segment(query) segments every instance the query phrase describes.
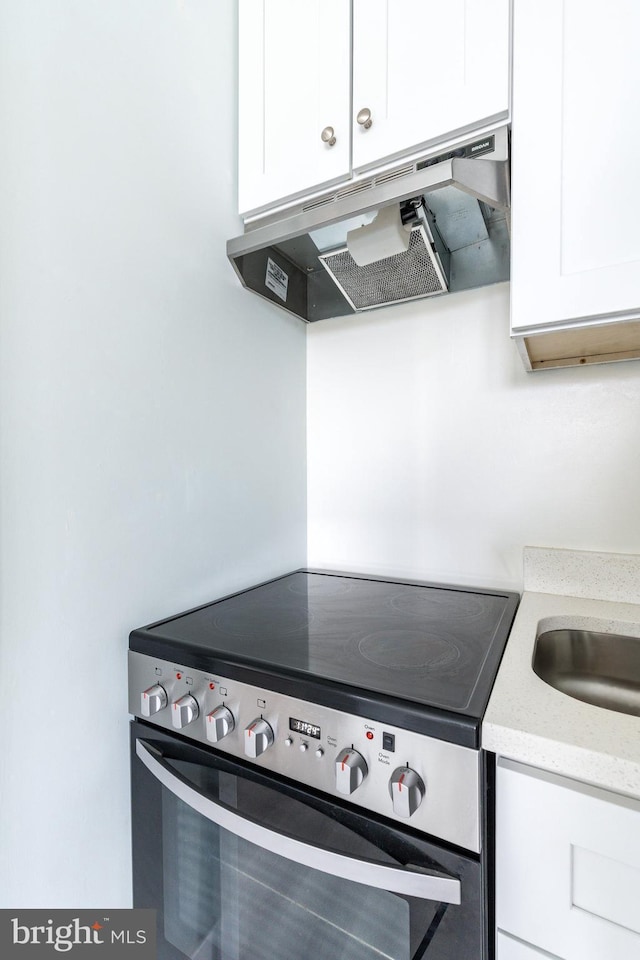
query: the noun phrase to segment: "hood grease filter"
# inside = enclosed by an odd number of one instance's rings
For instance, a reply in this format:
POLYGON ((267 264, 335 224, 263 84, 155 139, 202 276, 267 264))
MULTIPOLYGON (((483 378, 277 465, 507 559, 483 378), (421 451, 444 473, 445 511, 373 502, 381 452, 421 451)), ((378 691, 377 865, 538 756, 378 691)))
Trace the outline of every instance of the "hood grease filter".
POLYGON ((319 258, 325 268, 354 310, 364 310, 379 306, 445 293, 448 289, 447 280, 423 220, 411 226, 408 250, 359 267, 345 246, 320 254, 319 258))

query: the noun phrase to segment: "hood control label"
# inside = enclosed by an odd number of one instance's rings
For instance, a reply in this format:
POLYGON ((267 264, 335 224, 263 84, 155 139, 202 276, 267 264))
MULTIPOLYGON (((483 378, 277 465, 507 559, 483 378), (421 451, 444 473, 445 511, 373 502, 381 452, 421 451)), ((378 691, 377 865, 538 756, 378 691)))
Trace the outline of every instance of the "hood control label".
POLYGON ((267 264, 265 280, 266 287, 270 289, 282 300, 286 303, 288 288, 288 274, 283 271, 271 258, 267 258, 267 264))

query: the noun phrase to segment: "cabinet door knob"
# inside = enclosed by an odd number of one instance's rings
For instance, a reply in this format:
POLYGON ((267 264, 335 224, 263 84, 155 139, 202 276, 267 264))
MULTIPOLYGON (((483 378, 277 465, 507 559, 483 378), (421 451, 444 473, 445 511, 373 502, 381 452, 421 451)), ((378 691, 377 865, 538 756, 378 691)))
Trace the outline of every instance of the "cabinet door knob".
POLYGON ((373 122, 370 109, 366 108, 362 108, 358 113, 356 118, 358 124, 362 126, 366 130, 371 127, 373 122))
POLYGON ((336 139, 333 127, 327 125, 322 131, 321 136, 321 140, 326 143, 330 146, 332 146, 336 143, 336 139))

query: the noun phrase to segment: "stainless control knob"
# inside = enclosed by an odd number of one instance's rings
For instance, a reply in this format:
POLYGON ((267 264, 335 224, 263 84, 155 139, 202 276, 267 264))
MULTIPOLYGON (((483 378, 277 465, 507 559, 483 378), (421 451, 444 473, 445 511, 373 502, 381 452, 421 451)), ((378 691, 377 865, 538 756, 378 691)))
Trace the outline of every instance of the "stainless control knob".
POLYGON ((389 783, 389 790, 393 803, 393 809, 396 815, 409 819, 422 803, 425 793, 425 784, 419 775, 408 766, 396 768, 391 777, 389 783))
POLYGON ((308 749, 308 745, 306 742, 302 742, 299 746, 299 750, 304 753, 305 751, 306 753, 308 749))
POLYGON ((167 706, 168 700, 167 693, 161 685, 157 684, 144 691, 141 695, 141 712, 144 717, 151 717, 167 706))
POLYGON ((367 130, 371 127, 373 122, 370 109, 366 108, 362 108, 358 113, 356 118, 357 122, 363 129, 367 130))
POLYGON ((336 138, 334 128, 329 125, 322 130, 321 135, 321 140, 329 146, 333 146, 336 142, 336 138))
POLYGON ((362 756, 352 748, 345 748, 338 755, 335 762, 336 788, 339 793, 348 795, 354 792, 361 784, 366 777, 368 772, 367 764, 362 756))
POLYGON ((206 734, 207 740, 214 743, 220 741, 234 730, 235 726, 235 721, 232 713, 225 705, 220 705, 206 716, 206 734))
POLYGON ((251 758, 256 758, 266 751, 274 743, 274 734, 272 729, 268 722, 261 717, 254 720, 250 725, 245 728, 244 735, 244 750, 246 755, 251 758))
POLYGON ((183 728, 197 719, 199 715, 199 707, 195 698, 188 693, 173 703, 172 708, 172 723, 174 728, 179 729, 183 728))

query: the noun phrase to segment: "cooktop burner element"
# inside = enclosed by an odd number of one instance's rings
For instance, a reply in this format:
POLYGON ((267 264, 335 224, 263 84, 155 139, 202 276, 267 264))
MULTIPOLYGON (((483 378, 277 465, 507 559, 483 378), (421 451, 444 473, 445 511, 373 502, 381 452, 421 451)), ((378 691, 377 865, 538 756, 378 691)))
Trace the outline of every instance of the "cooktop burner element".
POLYGON ((404 671, 413 675, 417 669, 423 672, 450 666, 458 660, 460 652, 455 644, 439 636, 430 635, 424 631, 400 629, 394 631, 393 642, 390 642, 390 635, 388 631, 377 632, 364 637, 359 641, 358 648, 363 657, 375 665, 398 671, 404 671))
POLYGON ((322 572, 298 571, 133 633, 132 648, 142 653, 163 649, 182 662, 189 653, 195 667, 213 659, 347 691, 353 696, 380 697, 479 720, 483 715, 519 598, 513 593, 387 580, 322 572))

